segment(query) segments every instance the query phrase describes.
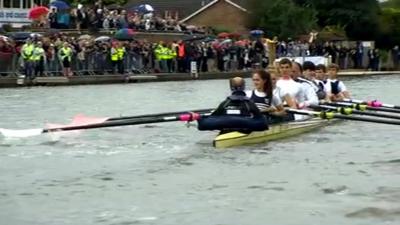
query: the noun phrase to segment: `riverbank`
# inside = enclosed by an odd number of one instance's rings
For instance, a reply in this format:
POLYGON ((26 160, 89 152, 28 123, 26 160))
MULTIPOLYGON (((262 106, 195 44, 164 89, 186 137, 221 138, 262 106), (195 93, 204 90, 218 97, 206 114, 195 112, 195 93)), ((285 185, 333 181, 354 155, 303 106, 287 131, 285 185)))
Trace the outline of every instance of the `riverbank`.
MULTIPOLYGON (((209 73, 202 73, 195 76, 184 73, 170 73, 148 74, 124 76, 120 75, 98 75, 76 76, 68 78, 62 77, 38 77, 31 83, 27 83, 22 77, 6 77, 0 78, 0 88, 20 87, 29 86, 56 86, 79 85, 102 84, 128 83, 147 82, 157 82, 178 81, 199 80, 228 79, 237 76, 246 77, 246 78, 251 76, 251 72, 211 72, 209 73)), ((365 76, 384 75, 400 75, 400 71, 359 71, 353 70, 351 71, 344 71, 339 73, 340 76, 357 76, 361 77, 365 76)))

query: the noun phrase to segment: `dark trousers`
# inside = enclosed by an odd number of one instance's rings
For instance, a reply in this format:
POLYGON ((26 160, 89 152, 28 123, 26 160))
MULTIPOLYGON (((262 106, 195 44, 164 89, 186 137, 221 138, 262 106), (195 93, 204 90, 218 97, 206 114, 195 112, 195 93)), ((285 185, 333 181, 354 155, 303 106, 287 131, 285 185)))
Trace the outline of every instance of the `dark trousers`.
POLYGON ((184 58, 178 58, 177 61, 178 67, 178 71, 179 73, 183 73, 186 72, 186 59, 184 58))
POLYGON ((33 80, 34 78, 34 71, 35 67, 34 62, 30 61, 26 61, 24 62, 24 66, 25 74, 26 78, 33 80))
POLYGON ((43 76, 44 70, 44 63, 41 59, 40 61, 36 61, 35 63, 35 67, 34 71, 35 77, 38 76, 43 76))
POLYGON ((124 74, 124 65, 123 60, 119 60, 115 61, 112 61, 112 73, 115 74, 116 72, 116 71, 120 74, 124 74))

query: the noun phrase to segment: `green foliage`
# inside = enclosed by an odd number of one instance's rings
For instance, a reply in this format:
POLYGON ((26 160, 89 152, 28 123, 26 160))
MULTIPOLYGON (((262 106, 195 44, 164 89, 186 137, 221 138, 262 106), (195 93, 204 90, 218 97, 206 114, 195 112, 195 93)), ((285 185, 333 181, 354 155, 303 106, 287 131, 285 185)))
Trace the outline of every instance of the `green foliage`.
POLYGON ((316 27, 317 21, 317 14, 316 10, 310 7, 301 7, 297 5, 291 0, 265 0, 261 1, 257 0, 253 0, 250 4, 252 15, 251 21, 252 25, 251 27, 255 29, 263 29, 269 37, 276 36, 282 38, 287 38, 296 36, 302 34, 309 33, 312 29, 316 27))
POLYGON ((214 34, 218 34, 223 32, 230 33, 233 31, 225 27, 221 26, 216 26, 212 28, 214 29, 213 30, 214 34))
POLYGON ((379 16, 380 8, 377 0, 327 0, 323 1, 319 0, 293 0, 299 5, 303 5, 314 7, 318 12, 317 16, 318 18, 318 24, 320 27, 340 25, 344 27, 348 36, 353 39, 364 39, 366 36, 373 40, 380 31, 375 30, 379 27, 379 16))
POLYGON ((381 5, 382 8, 400 8, 400 0, 387 0, 389 1, 382 2, 381 5))
POLYGON ((381 32, 379 37, 377 41, 378 46, 381 46, 389 48, 400 44, 400 26, 399 28, 400 20, 400 9, 388 8, 383 8, 380 17, 380 27, 381 32))

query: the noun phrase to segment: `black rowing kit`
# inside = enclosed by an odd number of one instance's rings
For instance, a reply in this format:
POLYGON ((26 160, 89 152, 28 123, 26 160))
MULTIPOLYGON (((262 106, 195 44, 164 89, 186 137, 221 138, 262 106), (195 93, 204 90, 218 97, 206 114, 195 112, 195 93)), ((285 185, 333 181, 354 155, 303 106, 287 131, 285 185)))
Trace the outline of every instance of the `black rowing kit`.
MULTIPOLYGON (((240 132, 263 131, 268 129, 268 123, 266 117, 261 113, 256 104, 251 99, 247 97, 244 91, 234 91, 231 96, 230 96, 223 102, 219 106, 209 117, 198 120, 198 130, 220 130, 223 132, 239 131, 240 132)), ((258 101, 260 99, 254 99, 258 101)))

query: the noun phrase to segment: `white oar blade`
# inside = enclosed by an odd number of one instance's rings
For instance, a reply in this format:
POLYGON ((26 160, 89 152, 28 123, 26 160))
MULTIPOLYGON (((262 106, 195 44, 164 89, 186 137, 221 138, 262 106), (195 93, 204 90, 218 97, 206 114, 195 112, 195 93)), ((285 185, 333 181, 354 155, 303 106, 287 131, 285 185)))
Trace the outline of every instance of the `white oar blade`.
POLYGON ((6 129, 0 128, 0 132, 4 137, 9 138, 22 138, 36 136, 42 134, 43 130, 41 129, 32 129, 16 130, 6 129))

